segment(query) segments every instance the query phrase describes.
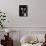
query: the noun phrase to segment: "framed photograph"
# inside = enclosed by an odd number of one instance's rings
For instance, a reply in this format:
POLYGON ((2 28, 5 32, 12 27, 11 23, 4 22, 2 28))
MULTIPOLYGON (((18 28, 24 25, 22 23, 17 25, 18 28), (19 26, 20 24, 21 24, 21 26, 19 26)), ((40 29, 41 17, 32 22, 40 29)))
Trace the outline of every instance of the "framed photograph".
POLYGON ((27 5, 19 5, 19 16, 24 17, 28 16, 28 9, 27 5))

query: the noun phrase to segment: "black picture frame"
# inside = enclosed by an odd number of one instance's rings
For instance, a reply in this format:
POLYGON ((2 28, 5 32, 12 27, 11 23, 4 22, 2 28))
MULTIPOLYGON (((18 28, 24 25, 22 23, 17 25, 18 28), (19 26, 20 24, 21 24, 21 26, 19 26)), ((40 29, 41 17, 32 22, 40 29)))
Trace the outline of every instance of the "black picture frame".
POLYGON ((19 5, 19 16, 23 17, 27 17, 28 15, 28 6, 26 5, 19 5))

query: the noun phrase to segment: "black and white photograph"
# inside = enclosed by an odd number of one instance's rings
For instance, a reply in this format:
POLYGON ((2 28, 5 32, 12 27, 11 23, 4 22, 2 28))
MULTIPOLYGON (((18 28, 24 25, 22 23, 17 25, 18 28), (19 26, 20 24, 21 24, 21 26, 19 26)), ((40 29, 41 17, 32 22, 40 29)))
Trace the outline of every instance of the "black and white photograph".
POLYGON ((28 16, 28 9, 27 5, 19 5, 19 15, 20 17, 24 17, 28 16))

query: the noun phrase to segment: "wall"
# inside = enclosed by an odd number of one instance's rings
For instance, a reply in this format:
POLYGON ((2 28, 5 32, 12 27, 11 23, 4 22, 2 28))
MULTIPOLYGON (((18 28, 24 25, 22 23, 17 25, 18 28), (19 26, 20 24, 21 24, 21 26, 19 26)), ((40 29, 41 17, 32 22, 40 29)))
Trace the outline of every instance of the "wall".
POLYGON ((30 16, 31 12, 30 14, 31 7, 31 5, 30 7, 31 1, 29 0, 30 1, 26 0, 6 0, 8 1, 4 0, 1 0, 0 5, 1 3, 1 8, 0 9, 3 11, 5 11, 9 22, 6 24, 6 27, 22 27, 27 25, 28 26, 30 20, 29 20, 31 17, 21 17, 23 18, 19 17, 19 5, 24 4, 28 5, 28 9, 30 9, 30 10, 27 11, 29 11, 28 14, 30 16))
POLYGON ((1 10, 6 12, 7 17, 8 21, 6 25, 6 27, 46 27, 46 7, 45 3, 46 5, 46 0, 0 0, 0 8, 1 10), (28 6, 28 17, 19 17, 19 5, 21 5, 22 4, 27 4, 28 6))
POLYGON ((45 7, 46 2, 45 4, 46 0, 32 0, 32 16, 33 14, 32 19, 33 26, 35 26, 46 27, 46 23, 45 18, 46 20, 45 16, 46 18, 46 12, 45 14, 46 10, 46 5, 45 7))

